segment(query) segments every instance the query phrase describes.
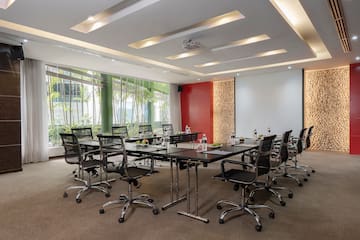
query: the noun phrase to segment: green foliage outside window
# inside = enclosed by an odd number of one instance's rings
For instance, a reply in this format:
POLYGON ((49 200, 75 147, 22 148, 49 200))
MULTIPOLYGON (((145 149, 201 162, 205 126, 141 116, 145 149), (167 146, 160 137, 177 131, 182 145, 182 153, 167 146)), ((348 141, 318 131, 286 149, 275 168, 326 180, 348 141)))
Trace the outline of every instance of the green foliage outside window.
MULTIPOLYGON (((94 136, 101 131, 101 95, 102 81, 101 74, 96 72, 73 68, 57 67, 48 65, 46 68, 46 75, 48 90, 48 115, 49 145, 52 146, 61 145, 59 133, 64 132, 71 132, 71 128, 76 127, 92 127, 94 136)), ((113 125, 126 125, 130 135, 136 136, 138 124, 151 123, 155 131, 160 131, 161 123, 165 123, 169 122, 169 84, 157 82, 153 82, 130 77, 111 76, 112 80, 112 99, 113 125)))

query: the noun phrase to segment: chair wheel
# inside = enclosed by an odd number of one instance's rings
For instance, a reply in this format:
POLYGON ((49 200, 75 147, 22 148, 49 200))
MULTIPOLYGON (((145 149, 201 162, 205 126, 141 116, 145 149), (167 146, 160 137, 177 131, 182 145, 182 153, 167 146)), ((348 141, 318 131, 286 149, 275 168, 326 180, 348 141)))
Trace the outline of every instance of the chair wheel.
POLYGON ((310 177, 311 176, 310 173, 306 173, 308 174, 306 175, 310 177))
POLYGON ((224 219, 219 219, 219 224, 224 224, 225 220, 224 222, 224 219))
POLYGON ((76 174, 73 176, 76 178, 79 176, 76 174))
POLYGON ((300 187, 304 186, 303 185, 301 182, 297 185, 300 187))
POLYGON ((63 198, 67 198, 68 196, 67 192, 64 192, 63 194, 63 198))
POLYGON ((293 198, 293 193, 289 193, 288 196, 290 199, 293 198))
POLYGON ((105 196, 107 198, 111 196, 111 194, 110 193, 106 193, 105 196))
POLYGON ((119 218, 118 221, 119 223, 123 223, 124 222, 124 218, 119 218))
POLYGON ((252 202, 256 201, 254 200, 256 199, 252 196, 248 198, 250 199, 249 200, 252 202))
POLYGON ((159 209, 156 208, 152 210, 152 211, 154 215, 158 215, 159 213, 159 209))
POLYGON ((274 219, 275 217, 275 213, 274 212, 270 212, 269 214, 269 218, 274 219))
POLYGON ((76 200, 76 204, 77 202, 78 204, 82 202, 83 201, 79 198, 77 198, 76 200))
POLYGON ((110 185, 107 186, 108 189, 112 189, 112 186, 110 185))
POLYGON ((312 173, 315 173, 317 171, 313 170, 312 169, 312 173))
POLYGON ((238 191, 239 189, 239 184, 234 184, 233 189, 234 191, 238 191))
POLYGON ((284 201, 280 201, 280 205, 282 206, 286 206, 286 202, 284 201))
POLYGON ((153 203, 155 201, 153 199, 149 198, 148 201, 149 203, 153 203))
POLYGON ((105 212, 105 210, 104 209, 100 209, 99 212, 99 214, 104 214, 105 212))
POLYGON ((304 178, 304 181, 307 182, 309 180, 306 178, 304 178))
POLYGON ((221 211, 222 207, 221 205, 217 205, 216 207, 219 211, 220 209, 221 211))
POLYGON ((262 229, 262 225, 256 225, 255 228, 257 232, 261 232, 262 229))
POLYGON ((272 183, 275 185, 277 185, 277 181, 275 179, 272 183))
POLYGON ((135 178, 133 181, 133 184, 136 188, 139 184, 139 183, 135 178))

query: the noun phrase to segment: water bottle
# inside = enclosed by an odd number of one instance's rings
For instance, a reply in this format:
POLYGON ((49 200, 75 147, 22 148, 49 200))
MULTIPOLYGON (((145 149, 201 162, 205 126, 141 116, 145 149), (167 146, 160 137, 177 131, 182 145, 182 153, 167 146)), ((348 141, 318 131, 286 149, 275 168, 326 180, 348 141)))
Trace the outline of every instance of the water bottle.
POLYGON ((207 151, 207 138, 205 134, 203 134, 201 142, 202 144, 202 149, 203 151, 207 151))
POLYGON ((235 134, 233 131, 230 137, 230 145, 233 146, 235 145, 235 134))
POLYGON ((168 136, 165 136, 165 145, 166 149, 169 149, 170 147, 170 136, 166 135, 168 136))
POLYGON ((185 133, 187 134, 191 133, 191 130, 189 126, 187 124, 185 127, 185 133))

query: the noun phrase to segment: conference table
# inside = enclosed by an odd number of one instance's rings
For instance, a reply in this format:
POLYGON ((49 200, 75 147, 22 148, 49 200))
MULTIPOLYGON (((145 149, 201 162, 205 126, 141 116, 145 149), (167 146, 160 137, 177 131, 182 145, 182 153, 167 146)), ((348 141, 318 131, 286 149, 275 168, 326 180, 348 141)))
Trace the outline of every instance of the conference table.
MULTIPOLYGON (((242 154, 257 148, 258 146, 256 143, 250 144, 225 145, 219 148, 208 150, 209 151, 200 152, 195 149, 171 147, 165 148, 158 145, 152 145, 144 146, 133 143, 125 143, 126 152, 130 153, 143 154, 152 157, 157 156, 170 161, 171 181, 170 186, 171 202, 163 206, 162 209, 164 210, 175 205, 180 202, 186 200, 187 204, 185 211, 178 211, 178 214, 192 218, 208 224, 209 219, 199 215, 199 205, 198 201, 199 197, 199 166, 201 165, 205 167, 214 162, 236 155, 242 154), (181 163, 186 165, 186 195, 182 196, 179 196, 179 166, 181 163), (190 179, 191 175, 191 168, 193 168, 195 176, 194 189, 194 198, 195 202, 194 207, 194 214, 191 210, 191 183, 190 179), (173 162, 175 162, 175 182, 174 179, 174 173, 173 162), (176 197, 174 201, 174 191, 175 189, 176 197)), ((80 142, 81 145, 92 147, 99 147, 99 142, 94 140, 95 141, 90 141, 80 142)))

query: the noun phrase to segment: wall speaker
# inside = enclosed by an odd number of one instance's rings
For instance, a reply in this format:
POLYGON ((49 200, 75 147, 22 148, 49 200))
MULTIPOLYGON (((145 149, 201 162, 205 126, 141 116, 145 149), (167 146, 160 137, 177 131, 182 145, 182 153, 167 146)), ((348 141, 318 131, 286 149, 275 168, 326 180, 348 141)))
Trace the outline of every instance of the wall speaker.
POLYGON ((22 46, 12 46, 11 51, 11 58, 15 60, 24 60, 24 55, 22 46))
POLYGON ((15 46, 2 43, 0 43, 0 54, 3 56, 7 57, 8 59, 15 60, 24 60, 24 55, 22 46, 15 46))

